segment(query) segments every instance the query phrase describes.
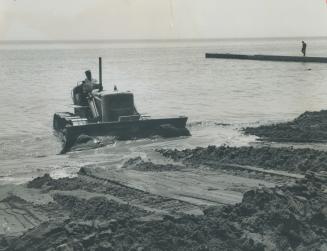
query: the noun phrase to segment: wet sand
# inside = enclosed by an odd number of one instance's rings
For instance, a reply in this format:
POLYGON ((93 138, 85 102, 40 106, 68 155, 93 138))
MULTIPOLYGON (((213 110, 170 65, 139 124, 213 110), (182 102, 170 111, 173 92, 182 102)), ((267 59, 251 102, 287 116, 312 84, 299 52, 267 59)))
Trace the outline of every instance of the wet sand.
MULTIPOLYGON (((233 250, 324 250, 327 246, 327 180, 326 175, 321 169, 307 168, 318 172, 307 171, 304 177, 304 170, 281 168, 276 171, 263 166, 261 161, 248 154, 239 154, 246 149, 240 148, 223 149, 227 157, 233 152, 235 156, 248 156, 247 165, 238 162, 240 158, 224 158, 228 162, 217 161, 222 149, 214 147, 207 148, 180 151, 174 150, 159 150, 162 154, 176 160, 171 164, 158 164, 138 158, 131 159, 119 168, 101 167, 82 167, 77 177, 71 178, 52 179, 48 174, 22 185, 11 185, 1 186, 0 193, 0 250, 233 250)), ((289 149, 280 149, 286 152, 283 161, 292 164, 294 152, 288 153, 289 149)))

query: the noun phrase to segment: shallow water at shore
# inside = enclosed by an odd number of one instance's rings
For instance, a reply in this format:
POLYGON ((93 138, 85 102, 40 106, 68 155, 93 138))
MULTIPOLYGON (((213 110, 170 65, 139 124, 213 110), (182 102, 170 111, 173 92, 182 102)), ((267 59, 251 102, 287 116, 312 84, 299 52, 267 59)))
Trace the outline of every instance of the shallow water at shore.
MULTIPOLYGON (((128 158, 141 155, 157 158, 153 148, 190 148, 212 144, 241 146, 255 143, 255 137, 242 135, 237 129, 249 125, 256 125, 293 119, 306 110, 320 110, 327 107, 327 70, 324 64, 316 64, 230 61, 222 60, 205 60, 204 52, 221 52, 261 54, 278 54, 297 55, 299 50, 298 39, 285 39, 283 40, 229 40, 191 43, 124 44, 123 46, 110 44, 75 44, 0 45, 0 73, 2 90, 0 94, 0 158, 1 182, 23 182, 36 176, 49 172, 55 177, 74 175, 82 165, 104 165, 118 167, 128 158), (102 148, 59 155, 61 144, 52 132, 52 116, 55 111, 71 111, 70 90, 76 82, 83 79, 83 70, 90 69, 97 73, 97 56, 102 56, 104 61, 104 85, 106 89, 111 89, 115 83, 120 90, 130 90, 134 92, 136 105, 141 113, 163 117, 171 115, 185 115, 189 117, 189 128, 193 137, 177 139, 148 139, 110 144, 102 148)), ((310 39, 308 52, 312 56, 327 56, 326 39, 310 39)))

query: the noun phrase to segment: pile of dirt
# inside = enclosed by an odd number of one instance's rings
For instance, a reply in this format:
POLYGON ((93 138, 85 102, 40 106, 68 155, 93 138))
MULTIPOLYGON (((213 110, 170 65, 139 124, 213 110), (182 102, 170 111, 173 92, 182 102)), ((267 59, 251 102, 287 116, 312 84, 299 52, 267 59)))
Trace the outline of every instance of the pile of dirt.
POLYGON ((83 183, 78 177, 72 178, 66 178, 54 179, 48 174, 43 175, 45 176, 39 177, 38 177, 27 183, 27 188, 33 188, 45 190, 73 190, 82 189, 83 187, 83 183))
POLYGON ((271 141, 276 142, 299 142, 303 143, 322 142, 327 142, 327 110, 323 110, 318 112, 306 112, 304 113, 294 120, 290 122, 270 125, 264 125, 257 127, 248 127, 243 130, 245 134, 255 135, 259 137, 263 140, 271 141))
POLYGON ((254 147, 236 147, 222 146, 218 147, 214 146, 209 146, 206 148, 199 147, 194 149, 177 150, 163 149, 156 150, 164 156, 180 161, 180 160, 187 164, 192 164, 199 165, 204 164, 215 168, 219 168, 219 165, 230 164, 247 165, 259 167, 267 169, 280 170, 299 173, 304 173, 307 171, 327 171, 327 152, 310 149, 279 148, 269 147, 262 147, 258 148, 254 147))
POLYGON ((242 229, 242 235, 248 245, 248 250, 257 250, 258 247, 262 248, 264 247, 268 250, 326 250, 327 246, 327 200, 326 185, 327 177, 321 178, 316 178, 313 174, 298 182, 292 186, 285 186, 268 189, 266 188, 253 190, 245 193, 242 202, 235 206, 226 207, 222 210, 209 209, 206 213, 208 217, 223 217, 226 221, 231 222, 242 229))
POLYGON ((318 250, 324 250, 327 246, 327 210, 326 177, 319 178, 311 175, 291 186, 257 189, 245 193, 243 201, 236 205, 221 208, 213 207, 206 210, 204 216, 183 216, 176 218, 168 216, 155 217, 149 213, 128 205, 122 205, 103 197, 98 197, 87 200, 65 195, 57 195, 53 198, 65 210, 70 212, 69 219, 61 221, 50 221, 30 230, 20 237, 4 239, 0 240, 2 250, 161 250, 318 250))
POLYGON ((65 210, 70 211, 70 215, 69 219, 62 221, 52 221, 41 224, 40 226, 29 231, 20 237, 6 240, 7 244, 6 250, 93 250, 115 250, 110 242, 114 232, 119 225, 127 226, 129 220, 138 217, 145 217, 147 213, 127 205, 121 205, 116 202, 110 201, 103 197, 97 197, 87 200, 81 199, 71 196, 55 195, 53 199, 65 210))
POLYGON ((47 174, 43 174, 45 175, 41 177, 38 177, 34 179, 33 180, 28 182, 27 185, 28 188, 35 188, 39 189, 46 185, 47 185, 54 181, 49 174, 45 173, 47 174))
POLYGON ((185 167, 181 165, 165 164, 156 164, 152 162, 148 161, 144 161, 141 157, 135 157, 137 158, 132 158, 126 161, 122 167, 123 168, 131 169, 135 170, 144 171, 155 171, 159 172, 164 171, 175 171, 183 169, 185 167))

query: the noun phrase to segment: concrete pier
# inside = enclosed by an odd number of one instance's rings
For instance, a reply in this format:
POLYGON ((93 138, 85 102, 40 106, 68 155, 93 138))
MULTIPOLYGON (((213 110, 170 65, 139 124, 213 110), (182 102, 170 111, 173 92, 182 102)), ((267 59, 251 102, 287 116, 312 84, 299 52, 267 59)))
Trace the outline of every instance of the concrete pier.
POLYGON ((318 63, 327 63, 327 57, 314 57, 294 56, 290 56, 270 55, 253 55, 235 54, 223 53, 225 54, 217 53, 206 53, 206 58, 219 59, 227 59, 246 60, 250 60, 269 61, 290 62, 297 62, 318 63))

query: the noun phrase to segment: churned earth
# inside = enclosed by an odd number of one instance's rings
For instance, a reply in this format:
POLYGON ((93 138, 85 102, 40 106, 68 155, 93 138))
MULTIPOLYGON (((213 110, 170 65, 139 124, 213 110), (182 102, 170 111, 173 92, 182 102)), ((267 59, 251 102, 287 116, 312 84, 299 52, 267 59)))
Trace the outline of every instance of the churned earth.
POLYGON ((180 161, 190 165, 199 165, 203 164, 211 167, 214 169, 225 167, 231 169, 237 169, 237 165, 242 165, 238 168, 253 167, 251 168, 259 167, 265 169, 275 170, 303 174, 308 171, 313 171, 317 172, 322 171, 327 171, 327 152, 311 149, 310 148, 298 149, 291 147, 253 147, 249 147, 209 146, 205 148, 200 147, 193 149, 177 150, 167 149, 162 149, 156 150, 164 156, 172 159, 176 161, 180 161))
POLYGON ((23 185, 3 185, 0 190, 0 250, 190 250, 327 250, 327 180, 324 163, 324 153, 318 151, 287 148, 237 148, 208 146, 210 147, 183 151, 171 150, 158 150, 162 155, 174 159, 172 163, 160 164, 138 157, 128 160, 119 168, 111 168, 107 166, 92 167, 88 166, 81 168, 78 175, 73 178, 52 179, 48 174, 35 179, 23 185))
MULTIPOLYGON (((163 156, 166 161, 160 162, 139 157, 131 158, 119 167, 104 163, 93 166, 86 165, 82 167, 76 177, 55 179, 47 174, 22 185, 1 185, 0 190, 0 251, 19 250, 195 250, 327 250, 327 152, 306 148, 259 146, 261 145, 244 147, 212 146, 181 150, 173 149, 157 149, 155 154, 163 156)), ((305 113, 292 122, 276 125, 245 129, 245 133, 252 133, 270 141, 297 142, 315 142, 324 140, 327 111, 305 113)), ((89 144, 99 147, 99 142, 85 136, 73 150, 81 150, 89 148, 89 144)))
POLYGON ((327 211, 326 176, 322 175, 307 174, 305 178, 298 180, 293 184, 270 188, 255 188, 245 193, 241 202, 231 205, 198 207, 202 213, 185 213, 181 208, 189 209, 196 206, 182 201, 166 198, 135 190, 110 182, 101 183, 92 181, 86 181, 82 174, 78 178, 54 180, 47 175, 29 182, 25 188, 25 199, 12 194, 1 200, 1 205, 7 205, 6 213, 15 212, 17 217, 16 221, 24 221, 20 217, 25 216, 27 221, 36 218, 40 220, 38 224, 34 221, 35 226, 27 228, 19 233, 1 232, 0 245, 1 250, 327 250, 327 211), (45 197, 52 198, 48 202, 37 203, 37 198, 45 197), (28 201, 28 194, 34 194, 34 201, 28 201), (129 197, 129 201, 124 200, 125 195, 129 197), (37 196, 35 188, 40 192, 37 196))
POLYGON ((258 136, 261 140, 277 142, 288 142, 311 143, 321 142, 325 143, 327 140, 327 110, 320 110, 322 111, 307 112, 303 113, 297 118, 292 121, 288 122, 269 125, 264 125, 257 127, 248 127, 243 129, 244 133, 258 136))

